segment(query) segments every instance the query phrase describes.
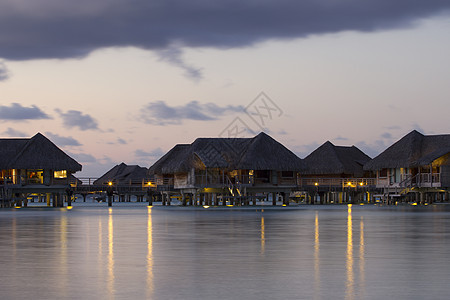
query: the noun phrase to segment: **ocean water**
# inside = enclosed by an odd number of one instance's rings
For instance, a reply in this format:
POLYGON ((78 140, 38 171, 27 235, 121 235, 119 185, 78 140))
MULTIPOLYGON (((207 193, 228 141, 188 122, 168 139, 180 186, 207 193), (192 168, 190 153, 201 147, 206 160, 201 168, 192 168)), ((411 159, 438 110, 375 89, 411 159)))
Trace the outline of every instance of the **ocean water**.
POLYGON ((449 299, 450 259, 450 207, 446 205, 420 206, 320 206, 221 208, 166 207, 156 206, 149 208, 143 203, 115 203, 111 209, 104 204, 80 204, 70 209, 41 208, 0 209, 0 299, 7 299, 439 299, 449 299))

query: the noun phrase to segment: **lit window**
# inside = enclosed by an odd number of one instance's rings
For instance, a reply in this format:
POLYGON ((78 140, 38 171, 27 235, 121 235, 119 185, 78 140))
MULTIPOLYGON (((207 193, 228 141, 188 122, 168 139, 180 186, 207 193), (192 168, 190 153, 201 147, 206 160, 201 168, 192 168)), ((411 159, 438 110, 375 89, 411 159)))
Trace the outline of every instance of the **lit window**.
POLYGON ((58 171, 54 171, 54 178, 67 178, 67 171, 65 170, 62 170, 58 171))

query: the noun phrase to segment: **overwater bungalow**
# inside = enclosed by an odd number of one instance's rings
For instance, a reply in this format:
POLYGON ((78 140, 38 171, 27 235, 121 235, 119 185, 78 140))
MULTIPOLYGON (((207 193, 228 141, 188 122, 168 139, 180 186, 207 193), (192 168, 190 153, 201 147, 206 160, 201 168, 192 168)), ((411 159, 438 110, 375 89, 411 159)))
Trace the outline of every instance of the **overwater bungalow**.
POLYGON ((31 138, 4 138, 0 139, 0 168, 1 206, 10 206, 14 202, 18 205, 22 204, 26 205, 29 196, 34 195, 41 199, 44 195, 48 203, 53 202, 53 206, 63 206, 63 198, 69 196, 72 174, 82 169, 82 166, 59 148, 43 135, 39 132, 31 138))
POLYGON ((367 193, 370 187, 374 185, 375 180, 372 172, 363 170, 364 164, 368 162, 371 158, 355 146, 337 146, 327 141, 303 159, 306 165, 306 170, 302 172, 302 176, 300 182, 300 188, 309 192, 309 196, 316 201, 320 198, 320 203, 336 203, 351 202, 356 200, 361 201, 367 200, 369 195, 367 193))
POLYGON ((288 149, 265 133, 261 133, 252 138, 198 138, 191 144, 178 144, 149 168, 149 174, 154 175, 156 180, 157 190, 163 194, 163 204, 169 201, 171 196, 178 195, 185 206, 188 198, 190 204, 206 203, 217 205, 220 201, 223 206, 228 203, 247 204, 251 201, 255 204, 258 196, 261 199, 270 196, 275 205, 279 195, 287 206, 290 192, 297 187, 298 172, 305 168, 301 159, 288 149))
POLYGON ((93 185, 100 187, 97 189, 105 191, 109 186, 113 191, 113 192, 119 196, 120 201, 124 201, 129 202, 132 195, 137 197, 137 201, 142 201, 144 196, 146 193, 148 188, 151 188, 152 184, 151 178, 149 177, 148 168, 137 165, 128 165, 122 162, 121 164, 115 166, 99 178, 93 182, 93 185))
POLYGON ((363 169, 376 172, 376 186, 382 190, 382 198, 386 201, 394 201, 401 200, 420 202, 418 203, 448 200, 449 189, 450 185, 450 135, 424 135, 415 130, 409 133, 366 164, 363 169))

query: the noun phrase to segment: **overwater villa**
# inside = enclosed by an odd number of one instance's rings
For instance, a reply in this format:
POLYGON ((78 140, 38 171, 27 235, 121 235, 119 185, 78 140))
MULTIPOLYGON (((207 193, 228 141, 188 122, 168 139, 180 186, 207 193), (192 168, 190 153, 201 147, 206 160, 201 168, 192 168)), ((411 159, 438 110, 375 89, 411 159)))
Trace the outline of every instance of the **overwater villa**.
POLYGON ((44 196, 48 203, 52 202, 54 206, 58 207, 64 205, 63 197, 70 197, 70 187, 71 182, 74 178, 72 174, 82 169, 82 166, 59 148, 43 135, 39 132, 31 138, 4 138, 0 139, 0 205, 4 207, 16 202, 16 205, 27 204, 28 197, 32 195, 38 197, 41 201, 44 196))
POLYGON ((355 201, 356 198, 359 201, 367 201, 370 197, 368 190, 375 185, 375 179, 372 172, 363 170, 363 165, 372 159, 355 146, 336 146, 328 141, 315 150, 304 159, 307 168, 302 172, 302 176, 299 182, 299 189, 309 192, 309 197, 316 201, 320 198, 320 203, 339 203, 355 201))
POLYGON ((184 205, 188 203, 192 205, 199 204, 211 205, 242 204, 256 203, 257 199, 261 200, 271 198, 274 205, 279 197, 286 206, 289 202, 289 194, 297 188, 298 172, 304 169, 304 162, 288 149, 265 133, 261 133, 252 138, 198 138, 191 144, 178 144, 149 168, 149 174, 155 177, 157 191, 163 194, 163 204, 170 204, 171 196, 178 196, 184 205))
POLYGON ((94 187, 98 187, 98 191, 104 191, 108 189, 107 187, 111 188, 113 192, 119 196, 119 200, 123 202, 129 202, 132 196, 136 197, 137 201, 142 201, 148 189, 153 185, 148 173, 148 168, 137 165, 128 165, 122 162, 121 164, 115 166, 93 182, 94 187))
POLYGON ((443 200, 448 201, 450 182, 450 135, 424 135, 415 130, 402 138, 366 164, 363 169, 376 172, 376 186, 382 190, 381 196, 385 202, 401 200, 410 201, 414 201, 418 203, 430 202, 443 200))

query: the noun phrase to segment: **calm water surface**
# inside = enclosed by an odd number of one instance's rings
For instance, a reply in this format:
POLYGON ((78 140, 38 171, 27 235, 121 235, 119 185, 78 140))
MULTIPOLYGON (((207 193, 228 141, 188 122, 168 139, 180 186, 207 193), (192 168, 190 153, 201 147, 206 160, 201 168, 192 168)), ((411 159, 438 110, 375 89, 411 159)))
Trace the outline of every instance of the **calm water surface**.
POLYGON ((0 209, 0 299, 450 299, 450 255, 450 207, 445 204, 425 207, 325 206, 301 206, 293 208, 272 207, 244 208, 217 208, 147 207, 139 204, 117 205, 111 208, 99 204, 90 206, 75 206, 72 210, 48 208, 0 209))

